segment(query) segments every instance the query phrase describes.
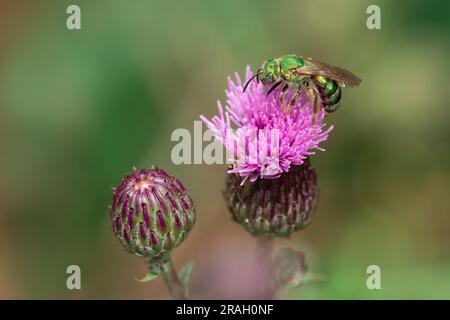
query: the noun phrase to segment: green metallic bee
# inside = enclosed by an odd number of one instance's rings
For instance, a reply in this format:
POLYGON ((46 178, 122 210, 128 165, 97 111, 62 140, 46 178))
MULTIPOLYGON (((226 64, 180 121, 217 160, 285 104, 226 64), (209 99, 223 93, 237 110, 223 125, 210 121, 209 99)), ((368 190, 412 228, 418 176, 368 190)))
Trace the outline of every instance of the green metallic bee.
POLYGON ((350 87, 359 85, 361 79, 344 69, 316 61, 310 58, 293 54, 291 55, 286 55, 280 58, 270 59, 264 62, 262 66, 253 77, 250 78, 245 85, 243 91, 245 91, 252 80, 256 78, 257 82, 261 81, 264 84, 274 84, 267 92, 268 95, 277 88, 280 84, 284 84, 280 94, 280 102, 288 115, 291 112, 296 102, 297 98, 304 89, 313 107, 313 123, 315 123, 321 105, 326 113, 331 113, 337 110, 340 104, 342 96, 341 87, 351 86, 350 87), (296 91, 285 106, 284 100, 289 87, 296 91))

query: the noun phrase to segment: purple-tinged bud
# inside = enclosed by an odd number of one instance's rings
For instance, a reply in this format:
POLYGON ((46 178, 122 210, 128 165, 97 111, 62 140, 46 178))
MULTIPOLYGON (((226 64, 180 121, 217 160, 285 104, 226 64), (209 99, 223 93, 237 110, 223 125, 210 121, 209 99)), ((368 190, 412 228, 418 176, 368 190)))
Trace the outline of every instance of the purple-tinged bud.
POLYGON ((311 168, 308 158, 302 165, 291 167, 289 171, 282 174, 278 179, 258 179, 253 182, 246 180, 243 185, 241 178, 234 174, 227 174, 226 185, 224 196, 234 220, 244 226, 249 233, 258 236, 262 235, 288 237, 295 231, 303 228, 311 221, 311 217, 314 211, 318 193, 315 169, 311 168))
POLYGON ((114 222, 114 231, 117 233, 121 232, 122 224, 121 225, 121 220, 122 220, 120 215, 119 215, 113 220, 114 222))
POLYGON ((144 240, 148 237, 147 236, 146 234, 147 230, 145 222, 141 222, 140 225, 140 235, 143 240, 144 240))
POLYGON ((151 244, 155 246, 158 244, 158 238, 155 232, 153 231, 150 232, 151 238, 151 244))
POLYGON ((133 210, 135 210, 131 207, 129 210, 128 215, 128 224, 130 228, 133 228, 134 224, 133 223, 133 210))
POLYGON ((131 244, 132 240, 130 234, 130 230, 129 226, 125 226, 123 232, 123 236, 125 240, 128 244, 131 244))
POLYGON ((120 185, 114 189, 112 204, 110 208, 110 215, 115 235, 127 250, 140 256, 145 256, 154 258, 162 256, 180 244, 187 236, 195 221, 196 216, 192 201, 184 187, 179 180, 160 169, 154 168, 149 170, 145 169, 135 170, 131 174, 124 177, 120 185))
POLYGON ((167 193, 165 196, 165 197, 169 202, 173 209, 177 210, 178 208, 178 206, 173 198, 170 194, 171 193, 167 193))
POLYGON ((178 229, 182 228, 181 227, 181 222, 179 217, 177 213, 175 211, 171 214, 173 215, 173 219, 174 227, 178 229))
POLYGON ((159 211, 158 213, 157 211, 156 217, 157 215, 158 226, 161 231, 166 231, 166 226, 167 228, 165 220, 161 211, 159 211))
POLYGON ((130 196, 126 195, 122 202, 121 213, 122 217, 126 217, 128 213, 128 209, 129 197, 130 196))
POLYGON ((149 213, 147 207, 148 206, 144 203, 142 203, 142 209, 143 219, 147 225, 151 225, 151 221, 149 217, 149 213))

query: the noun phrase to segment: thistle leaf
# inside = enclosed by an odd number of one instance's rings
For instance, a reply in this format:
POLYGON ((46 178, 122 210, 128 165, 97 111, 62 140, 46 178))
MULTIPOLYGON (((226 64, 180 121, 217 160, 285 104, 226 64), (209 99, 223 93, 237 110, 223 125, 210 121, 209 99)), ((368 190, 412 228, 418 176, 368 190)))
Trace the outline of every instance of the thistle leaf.
POLYGON ((143 277, 145 278, 139 279, 136 278, 135 280, 141 282, 147 282, 155 279, 161 274, 159 273, 149 272, 148 274, 143 277))
POLYGON ((191 262, 181 268, 178 275, 181 283, 182 283, 183 287, 187 288, 188 283, 189 281, 190 275, 192 271, 193 267, 193 261, 191 261, 191 262))
POLYGON ((307 271, 304 278, 302 283, 304 284, 308 284, 324 282, 326 281, 326 276, 322 274, 313 272, 307 271))
POLYGON ((285 248, 280 250, 276 256, 274 262, 274 277, 278 288, 293 288, 298 286, 304 282, 307 269, 304 253, 294 250, 290 248, 285 248))

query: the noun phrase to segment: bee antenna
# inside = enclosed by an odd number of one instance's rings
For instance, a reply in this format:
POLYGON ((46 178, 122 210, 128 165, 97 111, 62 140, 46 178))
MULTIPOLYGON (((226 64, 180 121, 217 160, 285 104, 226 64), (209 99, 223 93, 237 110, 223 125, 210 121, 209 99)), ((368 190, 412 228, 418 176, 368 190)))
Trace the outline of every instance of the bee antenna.
POLYGON ((277 88, 282 82, 283 81, 278 81, 280 82, 275 83, 269 90, 267 93, 267 96, 277 88))
POLYGON ((245 84, 243 90, 244 93, 252 80, 259 76, 259 73, 257 73, 251 77, 245 84))
POLYGON ((258 71, 256 72, 258 76, 256 79, 258 84, 260 83, 259 75, 261 75, 263 70, 264 69, 260 68, 256 70, 258 71))

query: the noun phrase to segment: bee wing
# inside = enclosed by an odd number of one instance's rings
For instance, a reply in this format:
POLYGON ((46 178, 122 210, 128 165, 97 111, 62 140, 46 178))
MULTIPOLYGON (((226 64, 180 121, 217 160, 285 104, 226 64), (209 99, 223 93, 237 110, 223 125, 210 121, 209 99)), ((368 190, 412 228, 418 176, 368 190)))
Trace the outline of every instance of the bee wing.
POLYGON ((311 59, 313 58, 300 56, 304 60, 308 63, 306 66, 298 69, 298 73, 302 74, 313 75, 322 75, 326 77, 336 81, 339 85, 343 87, 347 86, 351 87, 359 85, 361 79, 349 71, 339 67, 334 66, 321 62, 311 59))

